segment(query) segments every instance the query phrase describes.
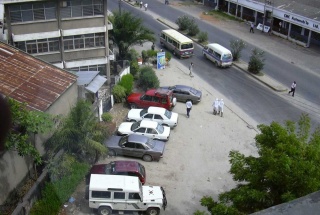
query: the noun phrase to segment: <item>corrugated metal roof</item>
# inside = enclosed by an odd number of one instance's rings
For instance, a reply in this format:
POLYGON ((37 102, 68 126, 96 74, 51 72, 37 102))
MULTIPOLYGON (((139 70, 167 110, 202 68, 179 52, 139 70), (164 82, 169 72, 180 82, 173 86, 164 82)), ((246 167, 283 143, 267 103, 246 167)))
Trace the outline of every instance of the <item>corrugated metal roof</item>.
POLYGON ((77 83, 79 86, 86 85, 90 84, 95 77, 99 74, 99 71, 78 71, 80 72, 75 72, 75 73, 78 77, 77 79, 77 83))
POLYGON ((4 43, 0 42, 0 93, 12 98, 20 102, 26 102, 28 107, 31 109, 41 111, 46 111, 72 84, 76 82, 77 78, 76 76, 72 74, 47 63, 29 55, 4 43))
POLYGON ((86 87, 85 88, 89 91, 93 93, 99 92, 98 91, 107 80, 107 79, 99 75, 97 76, 96 76, 92 82, 86 87))

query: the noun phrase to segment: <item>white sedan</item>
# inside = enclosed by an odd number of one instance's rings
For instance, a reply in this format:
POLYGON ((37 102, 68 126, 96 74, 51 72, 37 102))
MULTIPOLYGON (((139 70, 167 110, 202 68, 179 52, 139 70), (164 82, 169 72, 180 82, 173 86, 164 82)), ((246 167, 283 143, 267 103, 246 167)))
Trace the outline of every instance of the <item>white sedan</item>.
POLYGON ((133 134, 133 133, 149 137, 150 138, 158 140, 166 141, 169 139, 170 133, 170 127, 164 126, 154 121, 146 120, 141 120, 143 121, 135 122, 125 122, 121 123, 118 129, 118 134, 121 135, 126 135, 133 134))
POLYGON ((157 122, 160 124, 171 127, 172 128, 176 126, 177 126, 178 120, 178 114, 174 112, 169 111, 164 108, 158 107, 150 107, 146 109, 132 109, 128 112, 127 117, 127 121, 133 122, 137 122, 143 120, 149 120, 157 122))

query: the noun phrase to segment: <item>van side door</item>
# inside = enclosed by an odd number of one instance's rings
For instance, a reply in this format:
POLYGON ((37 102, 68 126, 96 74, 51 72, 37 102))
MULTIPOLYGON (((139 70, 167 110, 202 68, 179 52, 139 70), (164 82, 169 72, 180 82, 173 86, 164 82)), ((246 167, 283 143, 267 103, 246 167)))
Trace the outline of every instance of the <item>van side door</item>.
POLYGON ((141 201, 140 194, 138 193, 128 193, 127 204, 127 210, 133 210, 131 211, 141 210, 146 210, 147 206, 148 205, 144 205, 141 201))
POLYGON ((126 194, 125 192, 115 191, 113 193, 113 210, 126 210, 127 206, 126 198, 125 194, 126 194))

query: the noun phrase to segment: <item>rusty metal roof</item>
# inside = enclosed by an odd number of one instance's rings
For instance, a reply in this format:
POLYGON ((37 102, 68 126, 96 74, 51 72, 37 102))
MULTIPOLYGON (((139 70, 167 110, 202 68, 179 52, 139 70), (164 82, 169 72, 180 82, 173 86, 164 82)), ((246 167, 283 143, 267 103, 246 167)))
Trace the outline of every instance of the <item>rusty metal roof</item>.
POLYGON ((26 103, 28 108, 40 111, 46 111, 69 87, 77 81, 77 76, 36 58, 4 43, 0 42, 0 93, 12 98, 19 102, 26 103))

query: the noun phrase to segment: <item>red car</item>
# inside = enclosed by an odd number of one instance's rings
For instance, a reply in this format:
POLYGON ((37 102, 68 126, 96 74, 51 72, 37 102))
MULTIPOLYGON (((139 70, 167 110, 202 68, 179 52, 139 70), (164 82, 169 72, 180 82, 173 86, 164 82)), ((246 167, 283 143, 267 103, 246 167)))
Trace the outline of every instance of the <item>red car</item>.
POLYGON ((176 99, 173 95, 173 91, 172 90, 164 89, 151 89, 145 92, 145 94, 135 93, 130 94, 127 98, 127 104, 128 102, 130 108, 132 109, 137 108, 147 108, 151 106, 160 107, 162 107, 168 110, 172 110, 173 108, 176 104, 176 99))
POLYGON ((117 175, 121 175, 134 176, 138 177, 142 184, 145 184, 146 180, 146 176, 145 167, 141 164, 139 162, 133 161, 114 161, 107 164, 99 164, 93 165, 90 171, 90 173, 87 177, 87 183, 89 183, 91 173, 92 174, 100 174, 117 175))

